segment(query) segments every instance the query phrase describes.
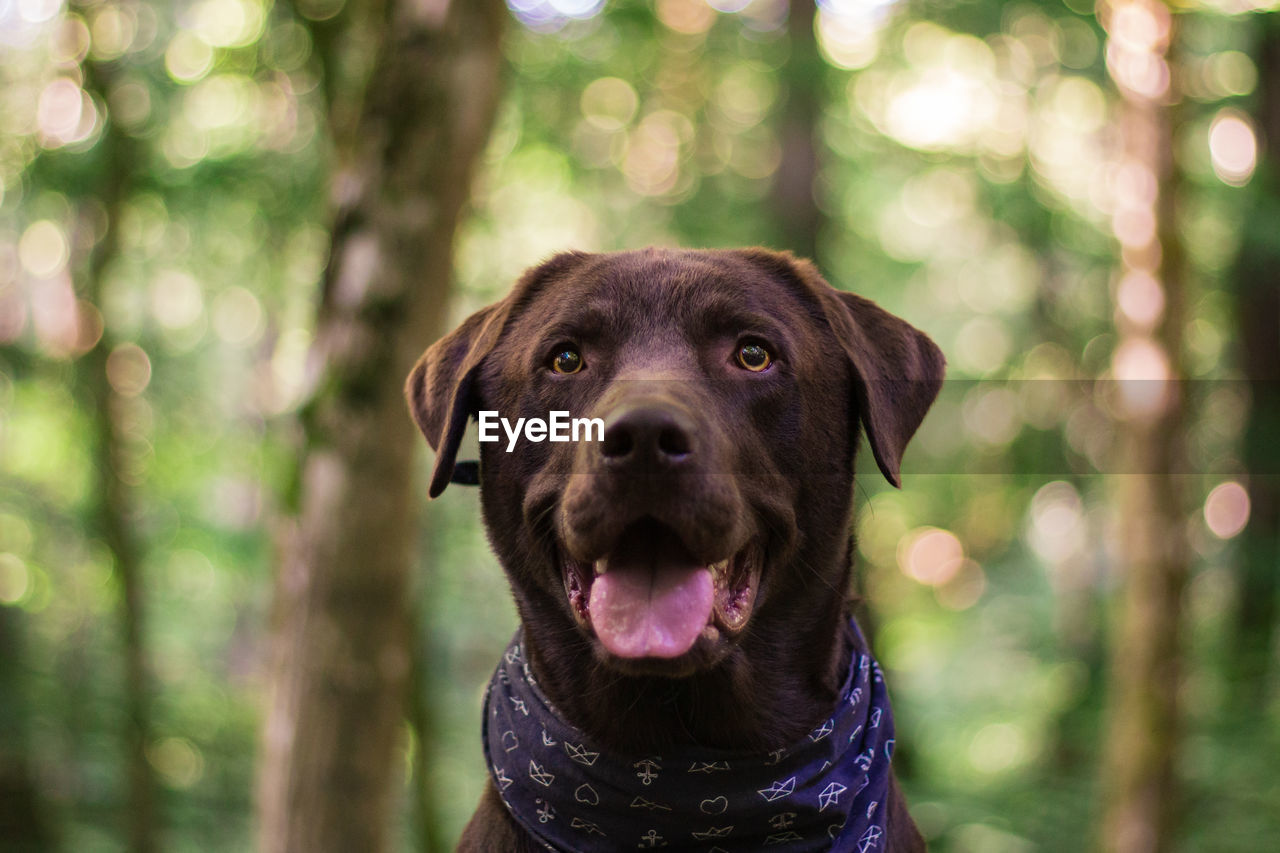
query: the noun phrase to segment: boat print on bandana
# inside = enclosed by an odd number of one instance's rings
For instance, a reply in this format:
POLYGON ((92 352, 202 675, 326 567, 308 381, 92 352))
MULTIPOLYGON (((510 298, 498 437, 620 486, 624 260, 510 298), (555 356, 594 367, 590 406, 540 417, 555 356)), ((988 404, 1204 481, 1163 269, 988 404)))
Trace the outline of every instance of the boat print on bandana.
POLYGON ((886 835, 885 822, 893 742, 893 721, 883 679, 855 623, 851 620, 845 633, 850 665, 835 708, 808 734, 784 749, 758 754, 688 747, 659 755, 622 755, 605 753, 564 720, 541 691, 527 663, 518 634, 506 651, 485 694, 484 741, 486 760, 502 800, 518 824, 546 849, 563 853, 604 853, 641 849, 745 853, 764 849, 798 853, 881 853, 886 835))

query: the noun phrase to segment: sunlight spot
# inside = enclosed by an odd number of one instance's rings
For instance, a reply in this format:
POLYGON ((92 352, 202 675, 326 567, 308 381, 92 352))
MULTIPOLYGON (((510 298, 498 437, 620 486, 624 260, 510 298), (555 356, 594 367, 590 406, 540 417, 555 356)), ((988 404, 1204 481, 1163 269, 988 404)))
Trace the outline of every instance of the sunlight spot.
POLYGON ((1052 108, 1059 113, 1068 125, 1078 132, 1083 133, 1091 132, 1101 127, 1106 119, 1106 101, 1101 89, 1091 81, 1081 76, 1071 76, 1061 79, 1053 89, 1051 99, 1052 108))
POLYGON ((214 58, 212 47, 193 32, 184 29, 175 35, 165 52, 165 67, 174 80, 181 83, 192 83, 204 77, 212 67, 214 58))
POLYGON ((659 20, 671 30, 688 35, 694 35, 704 33, 711 28, 716 19, 715 11, 708 5, 698 0, 658 0, 656 10, 659 20))
POLYGON ((145 351, 134 343, 126 343, 118 346, 108 356, 106 367, 108 381, 116 392, 125 397, 136 397, 145 390, 151 380, 151 362, 145 351))
POLYGON ((715 105, 719 112, 737 128, 753 127, 761 122, 776 98, 776 88, 773 75, 764 67, 743 63, 734 66, 724 77, 716 89, 715 105))
POLYGON ((1163 411, 1169 399, 1170 389, 1171 368, 1166 352, 1156 342, 1145 336, 1133 336, 1125 339, 1115 350, 1112 361, 1112 375, 1117 380, 1118 400, 1123 414, 1134 416, 1151 416, 1163 411))
POLYGON ((1125 274, 1118 287, 1116 297, 1117 305, 1124 316, 1135 325, 1145 330, 1151 330, 1164 312, 1165 298, 1160 282, 1148 272, 1133 270, 1125 274))
POLYGON ((935 597, 943 608, 957 612, 966 610, 975 605, 981 598, 987 587, 986 575, 979 564, 972 560, 966 559, 952 578, 934 588, 935 597))
POLYGON ((208 44, 215 47, 236 47, 251 44, 261 36, 265 17, 262 6, 252 0, 205 0, 192 10, 194 23, 193 30, 208 44))
POLYGON ((507 0, 507 5, 521 22, 533 29, 558 29, 571 19, 585 20, 596 16, 604 7, 604 0, 507 0))
POLYGON ((658 196, 671 192, 677 185, 682 141, 692 136, 692 128, 687 118, 670 110, 660 110, 646 116, 632 134, 630 144, 624 159, 622 168, 628 184, 633 191, 646 196, 658 196))
MULTIPOLYGON (((49 40, 49 57, 55 64, 70 67, 82 61, 89 51, 91 40, 90 31, 83 19, 78 16, 69 16, 63 18, 49 40)), ((0 15, 0 26, 3 26, 1 13, 0 15)))
POLYGON ((185 738, 175 737, 167 737, 148 747, 147 751, 147 759, 164 781, 172 787, 180 789, 191 788, 204 774, 204 759, 198 748, 185 738))
POLYGON ((617 77, 602 77, 591 82, 583 91, 580 102, 580 107, 584 116, 589 123, 605 132, 614 132, 625 128, 635 115, 638 105, 638 96, 634 88, 627 82, 617 77))
POLYGON ((819 12, 816 24, 816 34, 822 54, 831 64, 844 69, 857 69, 867 67, 876 57, 879 50, 882 30, 889 20, 889 12, 894 0, 818 0, 819 12))
POLYGON ((1206 59, 1202 67, 1203 81, 1212 96, 1221 97, 1243 96, 1252 93, 1256 87, 1258 73, 1255 64, 1248 55, 1239 51, 1229 50, 1216 53, 1206 59))
POLYGON ((94 58, 100 61, 108 61, 118 58, 129 50, 136 36, 137 23, 132 13, 122 6, 113 4, 103 6, 92 19, 92 49, 94 58))
POLYGON ((69 246, 63 230, 59 225, 49 220, 40 220, 27 227, 19 241, 18 248, 19 260, 27 273, 37 278, 49 278, 61 271, 67 263, 69 256, 69 246))
POLYGON ((203 80, 187 92, 183 105, 183 113, 190 125, 201 130, 211 130, 235 125, 243 122, 250 117, 250 102, 255 91, 252 81, 242 75, 232 74, 218 74, 203 80))
POLYGON ((1229 481, 1216 486, 1209 494, 1204 505, 1204 518, 1210 530, 1220 539, 1230 539, 1242 532, 1250 518, 1251 502, 1247 491, 1239 482, 1229 481))
POLYGON ((62 0, 17 0, 16 5, 19 17, 24 21, 31 24, 39 24, 51 20, 60 12, 63 6, 62 0))
POLYGON ((1080 495, 1072 484, 1064 481, 1055 481, 1042 486, 1035 494, 1030 505, 1028 539, 1033 550, 1050 565, 1064 562, 1082 549, 1085 542, 1084 507, 1080 495))
POLYGON ((1246 116, 1233 109, 1222 109, 1214 118, 1209 133, 1209 146, 1214 172, 1223 182, 1233 186, 1241 186, 1248 182, 1252 175, 1257 161, 1257 141, 1251 124, 1246 116))
POLYGON ((46 85, 41 93, 37 108, 37 124, 41 137, 41 145, 46 148, 54 148, 85 140, 92 134, 97 124, 97 112, 90 97, 74 80, 67 78, 57 78, 46 85))
POLYGON ((959 572, 965 559, 964 548, 958 537, 952 532, 934 527, 924 527, 912 531, 900 539, 897 551, 897 559, 900 570, 907 576, 925 585, 934 586, 947 583, 959 572))

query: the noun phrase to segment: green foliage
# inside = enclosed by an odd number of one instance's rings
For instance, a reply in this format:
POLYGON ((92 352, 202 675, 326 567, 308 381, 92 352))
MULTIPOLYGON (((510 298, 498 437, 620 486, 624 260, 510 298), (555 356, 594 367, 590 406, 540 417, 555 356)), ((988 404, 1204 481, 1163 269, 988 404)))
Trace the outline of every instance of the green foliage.
MULTIPOLYGON (((940 851, 1078 850, 1098 812, 1097 774, 1109 615, 1119 572, 1107 503, 1113 469, 1109 400, 1081 381, 1106 375, 1113 357, 1117 251, 1111 230, 1117 96, 1107 83, 1103 31, 1082 3, 822 4, 822 65, 804 65, 786 36, 784 3, 758 0, 732 15, 701 3, 617 1, 591 17, 510 28, 508 91, 458 244, 456 319, 500 296, 524 268, 559 250, 782 243, 771 194, 782 154, 781 124, 795 80, 816 73, 821 98, 818 261, 833 283, 865 294, 929 332, 949 355, 952 382, 907 456, 903 492, 889 491, 866 465, 857 527, 862 577, 900 716, 902 772, 921 824, 940 851), (835 10, 854 7, 853 29, 840 29, 835 10)), ((290 508, 311 325, 327 248, 329 166, 323 69, 336 4, 213 0, 187 6, 105 0, 62 8, 35 3, 0 6, 0 606, 22 614, 18 683, 30 758, 66 850, 118 850, 123 840, 122 680, 114 568, 95 527, 92 417, 72 383, 72 366, 106 326, 118 347, 108 366, 128 451, 121 472, 145 549, 146 639, 154 672, 154 740, 147 754, 162 783, 163 839, 172 850, 247 850, 276 535, 290 508), (121 251, 106 267, 99 304, 83 302, 87 251, 104 235, 102 136, 107 115, 132 142, 137 159, 119 218, 121 251), (83 63, 104 71, 105 91, 81 90, 83 63)), ((1242 190, 1220 181, 1207 140, 1214 121, 1254 108, 1251 49, 1271 19, 1188 10, 1182 67, 1196 82, 1173 146, 1184 175, 1179 224, 1191 264, 1188 359, 1197 414, 1190 451, 1195 503, 1185 515, 1197 556, 1189 604, 1187 799, 1184 850, 1255 850, 1280 833, 1274 654, 1266 706, 1233 707, 1224 671, 1238 540, 1219 539, 1203 521, 1209 490, 1236 477, 1247 397, 1236 383, 1232 268, 1242 241, 1277 252, 1276 194, 1255 182, 1242 190)), ((457 836, 484 783, 477 724, 480 691, 517 618, 482 533, 475 494, 456 487, 425 511, 419 600, 429 734, 405 756, 424 760, 441 838, 457 836)))

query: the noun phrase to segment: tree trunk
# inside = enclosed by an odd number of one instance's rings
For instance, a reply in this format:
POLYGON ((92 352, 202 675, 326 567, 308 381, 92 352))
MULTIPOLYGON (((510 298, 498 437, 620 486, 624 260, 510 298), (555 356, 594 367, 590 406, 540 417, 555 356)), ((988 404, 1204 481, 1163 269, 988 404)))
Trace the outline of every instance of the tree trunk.
POLYGON ((780 248, 789 250, 802 257, 818 260, 818 235, 823 217, 815 197, 819 160, 816 142, 822 103, 822 82, 825 64, 818 50, 814 30, 815 0, 791 0, 788 18, 789 56, 781 72, 784 89, 784 105, 780 124, 781 158, 772 189, 775 229, 782 242, 780 248))
POLYGON ((0 739, 0 848, 11 853, 42 853, 54 848, 41 796, 32 771, 28 741, 29 713, 23 692, 22 624, 25 613, 18 608, 0 604, 0 662, 0 730, 5 734, 0 739))
POLYGON ((1118 853, 1155 853, 1172 847, 1176 785, 1176 756, 1179 737, 1180 621, 1189 560, 1182 481, 1187 411, 1180 378, 1185 296, 1185 264, 1175 224, 1179 177, 1172 155, 1171 135, 1177 94, 1165 75, 1162 85, 1142 73, 1153 65, 1169 70, 1167 48, 1175 42, 1176 19, 1158 0, 1135 0, 1136 13, 1120 16, 1123 3, 1112 3, 1104 24, 1109 31, 1108 65, 1123 97, 1118 123, 1124 142, 1125 165, 1139 188, 1149 180, 1158 190, 1149 196, 1137 191, 1119 200, 1113 221, 1122 246, 1121 285, 1128 276, 1150 276, 1162 291, 1165 309, 1156 322, 1139 322, 1117 310, 1117 347, 1113 364, 1115 403, 1121 415, 1115 424, 1118 448, 1115 499, 1123 576, 1119 620, 1112 644, 1107 738, 1103 765, 1104 813, 1101 848, 1118 853), (1117 28, 1154 21, 1162 36, 1152 45, 1117 28))
POLYGON ((1250 520, 1242 536, 1232 666, 1240 707, 1261 707, 1268 693, 1280 580, 1280 454, 1275 439, 1280 432, 1280 306, 1280 248, 1274 228, 1280 219, 1280 22, 1275 15, 1260 16, 1259 84, 1255 121, 1264 145, 1250 191, 1254 208, 1247 217, 1235 274, 1242 369, 1251 384, 1252 400, 1245 431, 1244 462, 1249 475, 1247 486, 1251 505, 1250 520))
POLYGON ((366 85, 351 102, 360 104, 355 123, 335 124, 334 225, 311 360, 319 375, 301 418, 304 435, 297 514, 286 537, 275 590, 271 688, 259 782, 259 846, 264 853, 387 850, 410 665, 408 600, 413 491, 411 473, 416 433, 401 396, 404 380, 421 349, 442 329, 451 275, 454 231, 495 112, 501 65, 499 38, 507 14, 501 0, 427 3, 389 0, 377 23, 376 55, 366 85))
MULTIPOLYGON (((135 853, 149 853, 158 849, 155 780, 146 752, 151 739, 151 684, 145 638, 145 605, 142 574, 142 545, 133 526, 133 496, 120 474, 128 467, 130 450, 119 423, 121 412, 130 402, 114 389, 108 377, 108 358, 118 341, 106 327, 93 347, 77 361, 77 382, 93 418, 95 463, 97 468, 96 527, 113 558, 114 577, 119 585, 119 619, 123 647, 125 686, 124 699, 129 849, 135 853)), ((96 199, 105 218, 105 232, 90 252, 79 291, 83 300, 94 306, 100 305, 104 271, 119 255, 119 221, 137 171, 137 152, 132 140, 108 118, 99 144, 102 180, 96 199)), ((113 70, 111 65, 85 62, 85 88, 104 102, 113 70)))

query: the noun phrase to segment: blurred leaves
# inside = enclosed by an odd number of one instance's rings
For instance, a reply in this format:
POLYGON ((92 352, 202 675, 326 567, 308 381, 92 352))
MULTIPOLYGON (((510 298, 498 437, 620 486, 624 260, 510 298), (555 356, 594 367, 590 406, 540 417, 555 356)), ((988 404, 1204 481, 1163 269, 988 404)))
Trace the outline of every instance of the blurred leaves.
MULTIPOLYGON (((107 378, 123 400, 128 482, 138 496, 134 525, 146 542, 150 643, 159 691, 148 758, 163 787, 161 810, 174 849, 246 849, 274 531, 297 441, 290 419, 313 378, 306 360, 327 239, 328 204, 345 192, 341 179, 328 186, 330 108, 319 58, 357 0, 203 0, 188 2, 14 0, 0 8, 0 607, 24 611, 21 678, 32 767, 67 850, 117 849, 121 842, 120 697, 111 562, 91 530, 90 417, 70 395, 71 364, 111 330, 107 378), (138 184, 123 202, 119 259, 105 270, 101 299, 89 301, 71 283, 105 228, 93 196, 106 120, 135 142, 138 184), (85 62, 109 65, 112 83, 100 98, 86 90, 85 62)), ((820 127, 818 262, 833 283, 865 294, 933 335, 950 359, 952 382, 907 456, 904 491, 891 492, 868 470, 857 527, 864 584, 879 621, 877 644, 894 686, 910 761, 905 776, 919 822, 941 850, 1077 849, 1094 812, 1104 627, 1120 568, 1107 500, 1112 402, 1088 380, 1112 378, 1116 312, 1138 322, 1162 310, 1146 283, 1112 274, 1128 228, 1124 199, 1152 189, 1122 166, 1103 34, 1090 3, 890 3, 829 0, 818 4, 820 127)), ((783 0, 510 1, 509 88, 458 244, 456 318, 502 295, 523 269, 560 249, 779 244, 768 198, 781 156, 789 24, 783 0)), ((1254 850, 1279 833, 1280 777, 1264 758, 1278 749, 1274 653, 1266 701, 1255 709, 1231 705, 1222 663, 1233 615, 1234 566, 1250 533, 1240 441, 1251 395, 1238 366, 1232 269, 1245 229, 1280 246, 1274 199, 1256 121, 1259 40, 1274 13, 1248 3, 1181 4, 1183 39, 1176 61, 1186 97, 1172 152, 1187 176, 1177 222, 1190 260, 1187 393, 1198 397, 1187 527, 1197 558, 1191 585, 1187 782, 1215 805, 1186 810, 1184 850, 1254 850)), ((475 732, 479 691, 516 618, 483 537, 475 497, 454 489, 433 513, 421 595, 438 730, 433 762, 450 838, 469 814, 484 778, 475 732)))

